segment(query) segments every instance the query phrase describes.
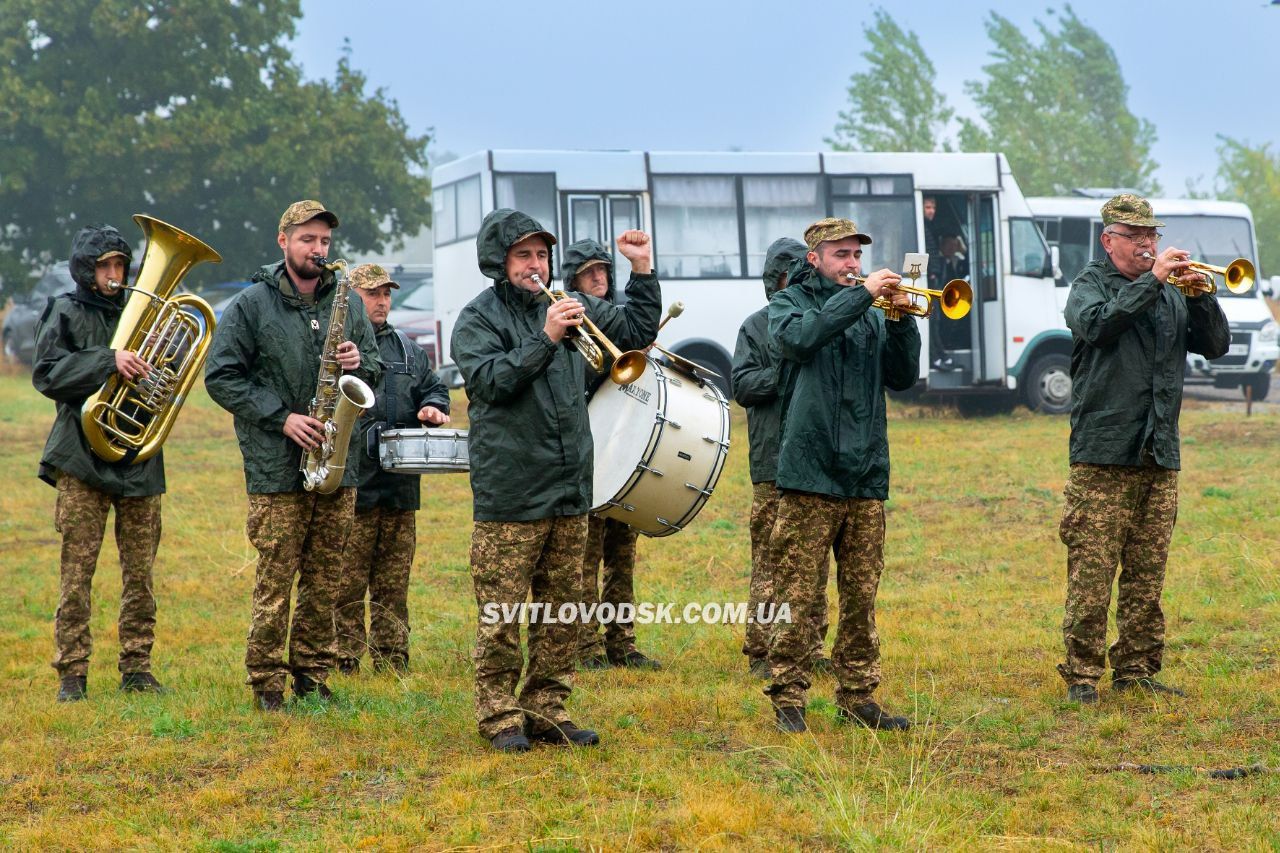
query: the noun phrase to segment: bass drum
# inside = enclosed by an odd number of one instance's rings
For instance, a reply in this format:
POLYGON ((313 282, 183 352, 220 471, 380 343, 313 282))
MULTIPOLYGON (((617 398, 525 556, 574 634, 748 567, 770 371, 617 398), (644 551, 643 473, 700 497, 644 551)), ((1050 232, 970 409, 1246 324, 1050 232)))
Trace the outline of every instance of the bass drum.
POLYGON ((626 523, 640 533, 653 537, 675 534, 693 520, 713 492, 724 465, 730 441, 729 408, 724 396, 713 382, 704 381, 649 359, 642 377, 630 385, 602 384, 588 406, 594 449, 593 514, 626 523))
POLYGON ((443 428, 401 428, 381 431, 378 441, 379 462, 383 470, 394 473, 417 474, 469 472, 468 434, 466 430, 443 428))

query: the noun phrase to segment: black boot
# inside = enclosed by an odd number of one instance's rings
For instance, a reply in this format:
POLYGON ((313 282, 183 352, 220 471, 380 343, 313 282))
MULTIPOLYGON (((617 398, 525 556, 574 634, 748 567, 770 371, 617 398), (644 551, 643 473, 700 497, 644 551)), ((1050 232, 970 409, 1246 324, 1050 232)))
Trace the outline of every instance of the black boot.
POLYGON ((520 727, 514 726, 503 730, 489 740, 495 750, 507 753, 519 753, 528 752, 532 746, 520 727))
POLYGON ((87 696, 87 676, 77 676, 71 675, 61 677, 60 686, 57 696, 57 702, 71 702, 84 700, 87 696))
POLYGON ((841 707, 837 707, 837 718, 842 721, 858 723, 868 728, 886 730, 908 730, 911 725, 910 721, 905 717, 890 715, 884 712, 878 704, 872 701, 848 709, 841 707))
POLYGON ((256 709, 265 712, 279 712, 284 710, 284 695, 283 691, 266 691, 254 690, 254 704, 256 709))
POLYGON ((805 719, 805 708, 797 706, 788 706, 775 709, 776 726, 781 732, 795 734, 807 732, 807 725, 805 719))
POLYGON ((1067 701, 1084 705, 1096 705, 1099 700, 1098 693, 1094 685, 1085 683, 1074 684, 1069 687, 1067 694, 1067 701))
POLYGON ((1122 692, 1137 688, 1153 694, 1158 694, 1185 699, 1186 693, 1180 689, 1163 684, 1148 676, 1129 678, 1113 678, 1112 685, 1114 690, 1122 692))
POLYGON ((324 682, 318 681, 305 674, 297 673, 293 681, 293 691, 296 698, 301 699, 314 695, 321 701, 329 701, 333 694, 324 682))
POLYGON ((583 658, 579 664, 579 669, 590 671, 608 670, 611 666, 606 656, 602 654, 597 654, 589 657, 583 658))
POLYGON ((608 661, 611 665, 637 669, 658 670, 662 668, 659 662, 645 655, 637 649, 633 649, 621 655, 608 655, 608 661))
POLYGON ((348 676, 354 676, 359 674, 360 668, 360 660, 356 658, 343 657, 338 659, 337 664, 337 668, 341 674, 348 676))
POLYGON ((578 728, 569 720, 540 731, 530 731, 528 735, 529 739, 554 744, 571 744, 577 746, 594 746, 599 744, 600 740, 599 736, 594 730, 578 728))
POLYGON ((130 672, 122 674, 120 689, 125 692, 147 692, 162 695, 169 694, 170 690, 159 683, 151 672, 130 672))

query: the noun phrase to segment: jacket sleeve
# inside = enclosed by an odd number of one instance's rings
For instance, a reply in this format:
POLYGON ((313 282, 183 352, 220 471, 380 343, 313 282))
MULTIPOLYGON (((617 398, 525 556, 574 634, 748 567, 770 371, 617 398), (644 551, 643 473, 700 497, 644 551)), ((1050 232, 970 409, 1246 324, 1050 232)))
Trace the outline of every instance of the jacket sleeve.
POLYGON ((661 294, 659 282, 655 274, 638 274, 632 273, 626 287, 627 302, 625 306, 615 306, 606 300, 579 293, 572 294, 586 306, 587 317, 622 351, 643 349, 655 341, 660 318, 661 304, 661 294))
POLYGON ((904 315, 898 320, 886 320, 887 337, 882 358, 884 383, 890 390, 903 391, 914 386, 919 377, 919 360, 921 348, 921 340, 915 318, 910 315, 904 315))
POLYGON ((352 342, 356 344, 360 352, 361 358, 360 366, 350 374, 364 381, 372 388, 376 388, 381 378, 384 366, 380 356, 375 334, 366 312, 362 298, 353 295, 349 302, 349 328, 352 342))
POLYGON ((478 311, 470 308, 464 310, 455 326, 451 341, 451 353, 465 381, 469 398, 491 402, 502 402, 518 395, 546 370, 556 353, 557 347, 542 329, 522 339, 511 349, 507 348, 498 329, 478 311))
POLYGON ((820 307, 801 311, 794 303, 789 290, 782 290, 769 302, 769 334, 777 343, 782 358, 801 363, 808 362, 819 349, 841 334, 869 309, 874 300, 867 288, 860 286, 842 287, 820 307))
POLYGON ((69 327, 70 318, 56 301, 51 301, 38 325, 32 381, 35 388, 45 396, 62 403, 79 404, 99 389, 116 370, 114 351, 105 345, 76 349, 69 327))
POLYGON ((1230 345, 1230 334, 1228 322, 1216 296, 1206 294, 1196 298, 1187 299, 1189 319, 1187 334, 1187 350, 1209 359, 1219 358, 1227 353, 1230 345))
POLYGON ((745 408, 771 402, 778 394, 781 360, 767 337, 767 329, 760 329, 760 322, 753 323, 753 317, 744 322, 738 333, 732 365, 731 374, 734 400, 745 408), (765 340, 759 340, 761 331, 765 340))
POLYGON ((1164 284, 1148 272, 1121 288, 1113 295, 1103 281, 1087 269, 1073 283, 1064 312, 1067 325, 1074 334, 1095 347, 1106 346, 1132 327, 1137 315, 1148 309, 1159 297, 1164 284))
POLYGON ((424 353, 418 360, 413 394, 415 413, 426 406, 431 406, 447 414, 450 412, 450 399, 448 389, 438 376, 430 367, 424 353))
POLYGON ((249 369, 258 356, 257 342, 246 316, 244 306, 250 301, 239 297, 229 305, 215 330, 205 368, 205 387, 213 400, 237 417, 245 419, 264 431, 281 432, 290 411, 280 396, 272 388, 252 382, 249 369))

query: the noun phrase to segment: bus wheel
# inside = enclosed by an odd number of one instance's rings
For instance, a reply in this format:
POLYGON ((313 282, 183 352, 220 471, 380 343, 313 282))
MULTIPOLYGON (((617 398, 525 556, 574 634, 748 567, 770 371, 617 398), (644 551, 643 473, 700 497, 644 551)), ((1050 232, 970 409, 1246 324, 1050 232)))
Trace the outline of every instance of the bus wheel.
POLYGON ((1024 391, 1026 403, 1031 410, 1047 414, 1066 414, 1070 412, 1072 383, 1070 375, 1070 358, 1066 355, 1058 353, 1051 353, 1035 359, 1025 377, 1024 391))
POLYGON ((1249 377, 1246 381, 1241 384, 1242 393, 1246 393, 1251 385, 1252 387, 1252 400, 1259 401, 1265 400, 1269 393, 1271 382, 1271 374, 1261 373, 1249 377))

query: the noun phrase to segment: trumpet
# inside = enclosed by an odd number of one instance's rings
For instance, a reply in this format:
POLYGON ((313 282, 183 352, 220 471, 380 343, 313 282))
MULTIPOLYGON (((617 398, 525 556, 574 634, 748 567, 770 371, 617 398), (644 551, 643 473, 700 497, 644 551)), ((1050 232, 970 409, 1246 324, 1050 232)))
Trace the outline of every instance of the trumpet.
MULTIPOLYGON (((1226 286, 1232 293, 1241 294, 1249 291, 1254 285, 1256 274, 1254 265, 1246 258, 1237 258, 1225 267, 1214 266, 1206 263, 1192 261, 1186 269, 1190 274, 1171 274, 1165 283, 1175 286, 1187 297, 1197 297, 1203 294, 1214 294, 1218 291, 1214 276, 1221 276, 1226 286)), ((1142 257, 1152 260, 1157 259, 1149 252, 1144 252, 1142 257)))
MULTIPOLYGON (((571 330, 573 344, 596 372, 603 372, 603 355, 601 347, 613 358, 609 373, 612 380, 619 385, 630 385, 643 374, 647 364, 647 356, 642 352, 636 350, 621 352, 586 315, 584 310, 582 318, 583 328, 571 330)), ((552 291, 543 283, 538 275, 529 276, 553 303, 570 297, 563 291, 552 291)))
MULTIPOLYGON (((972 289, 968 282, 962 279, 952 279, 940 290, 921 288, 904 284, 890 285, 884 288, 888 291, 910 294, 913 298, 911 304, 904 306, 895 305, 891 299, 881 296, 875 299, 872 306, 883 310, 887 320, 899 320, 904 313, 923 318, 930 317, 932 310, 932 300, 937 299, 944 315, 951 319, 960 319, 967 315, 972 305, 972 289), (914 300, 919 296, 925 297, 923 304, 914 300)), ((850 273, 845 276, 848 281, 858 284, 864 283, 868 278, 850 273)), ((911 281, 915 282, 916 276, 912 275, 911 281)))

